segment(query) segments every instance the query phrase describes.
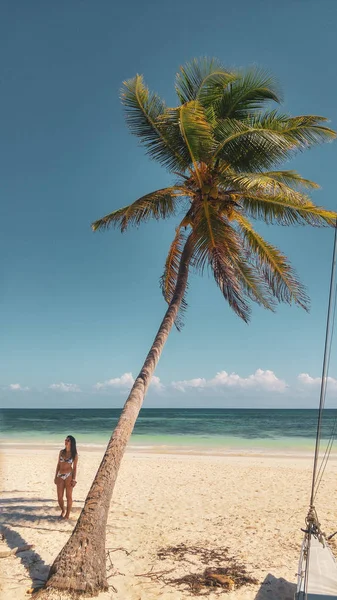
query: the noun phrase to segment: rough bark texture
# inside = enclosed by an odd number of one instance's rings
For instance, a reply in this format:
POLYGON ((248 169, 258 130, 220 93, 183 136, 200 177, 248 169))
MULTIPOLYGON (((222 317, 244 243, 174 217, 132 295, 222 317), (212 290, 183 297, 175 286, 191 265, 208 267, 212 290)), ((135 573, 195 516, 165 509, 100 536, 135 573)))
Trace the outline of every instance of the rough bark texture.
POLYGON ((93 596, 108 588, 106 573, 106 553, 105 549, 106 527, 110 503, 120 464, 143 402, 146 392, 164 346, 177 315, 186 288, 189 265, 192 253, 192 241, 189 237, 182 254, 175 293, 170 304, 142 368, 134 384, 122 411, 120 418, 109 442, 105 453, 85 502, 85 504, 73 533, 51 567, 48 580, 46 584, 47 589, 65 590, 85 595, 93 596))

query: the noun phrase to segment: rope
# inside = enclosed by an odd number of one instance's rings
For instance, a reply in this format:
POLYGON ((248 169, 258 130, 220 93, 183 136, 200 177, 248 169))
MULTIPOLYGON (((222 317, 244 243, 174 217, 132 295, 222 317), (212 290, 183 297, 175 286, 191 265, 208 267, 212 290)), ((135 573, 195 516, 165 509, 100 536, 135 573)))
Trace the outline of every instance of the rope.
POLYGON ((324 354, 320 395, 319 412, 316 437, 314 461, 312 483, 311 492, 310 507, 313 507, 315 492, 316 477, 321 435, 322 421, 322 415, 326 396, 328 364, 331 352, 331 346, 333 330, 332 314, 334 313, 333 302, 335 307, 336 298, 335 289, 337 250, 337 220, 335 226, 333 255, 331 272, 329 297, 327 318, 325 342, 324 354))
MULTIPOLYGON (((336 417, 333 425, 329 440, 320 468, 316 477, 315 486, 314 497, 314 501, 316 498, 316 496, 330 455, 336 431, 337 421, 337 417, 336 417)), ((333 308, 332 327, 327 364, 327 373, 329 370, 330 363, 332 344, 333 338, 336 310, 337 298, 336 287, 335 285, 334 304, 333 308)), ((325 397, 324 400, 325 403, 325 397)))
POLYGON ((328 373, 330 361, 336 306, 336 299, 337 293, 335 279, 336 281, 337 241, 337 221, 336 219, 335 227, 333 253, 331 269, 330 286, 327 316, 325 342, 320 395, 319 410, 316 437, 313 470, 309 511, 306 520, 306 550, 304 580, 304 595, 307 600, 308 579, 309 575, 308 568, 310 554, 311 536, 315 536, 325 546, 325 536, 322 532, 314 505, 314 501, 329 457, 336 427, 335 423, 322 463, 318 472, 317 470, 322 428, 322 419, 326 396, 328 373))
POLYGON ((322 462, 320 466, 316 480, 316 485, 314 495, 314 501, 316 498, 316 496, 326 468, 333 444, 336 432, 337 422, 337 418, 335 418, 332 430, 322 462))

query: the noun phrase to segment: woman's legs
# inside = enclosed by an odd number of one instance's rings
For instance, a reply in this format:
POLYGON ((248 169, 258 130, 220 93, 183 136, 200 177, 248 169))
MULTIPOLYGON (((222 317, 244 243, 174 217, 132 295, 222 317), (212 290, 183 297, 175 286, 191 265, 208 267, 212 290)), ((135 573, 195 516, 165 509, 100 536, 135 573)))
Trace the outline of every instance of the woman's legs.
POLYGON ((71 484, 72 484, 72 478, 70 475, 65 481, 66 496, 67 502, 67 508, 65 516, 66 519, 70 518, 69 517, 72 505, 72 494, 73 488, 71 484))
POLYGON ((64 501, 63 499, 65 486, 65 482, 61 477, 57 477, 57 491, 58 501, 61 511, 61 517, 64 517, 65 513, 64 501))

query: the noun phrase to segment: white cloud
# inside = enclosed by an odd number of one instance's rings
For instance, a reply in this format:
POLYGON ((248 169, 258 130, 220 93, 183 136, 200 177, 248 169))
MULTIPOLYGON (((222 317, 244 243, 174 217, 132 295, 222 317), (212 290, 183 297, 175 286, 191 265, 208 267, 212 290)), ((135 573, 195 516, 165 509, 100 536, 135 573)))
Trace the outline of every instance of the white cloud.
POLYGON ((156 391, 160 392, 164 390, 164 385, 161 383, 160 378, 154 375, 153 375, 150 383, 150 387, 154 389, 156 391))
POLYGON ((180 391, 186 391, 186 389, 191 388, 196 388, 200 389, 206 387, 208 383, 206 379, 202 378, 194 378, 196 379, 177 381, 172 382, 172 387, 180 391))
POLYGON ((29 389, 29 387, 23 387, 18 383, 14 383, 16 384, 10 384, 8 387, 9 390, 14 391, 28 391, 29 389))
POLYGON ((62 382, 58 383, 50 384, 49 388, 56 391, 67 392, 73 392, 77 393, 82 391, 81 390, 77 384, 67 383, 62 382))
POLYGON ((97 390, 113 388, 131 389, 134 383, 134 379, 131 372, 128 372, 117 378, 113 378, 104 382, 99 382, 94 386, 97 390))
MULTIPOLYGON (((103 382, 99 382, 95 384, 94 388, 98 390, 106 390, 110 388, 124 390, 130 390, 135 382, 134 378, 131 372, 126 372, 120 377, 110 379, 103 382)), ((160 380, 160 378, 154 375, 152 378, 150 385, 151 388, 158 392, 163 391, 164 387, 160 380)))
POLYGON ((184 391, 191 388, 202 389, 206 388, 211 389, 220 389, 224 387, 239 388, 263 389, 267 391, 271 391, 284 392, 287 386, 285 382, 277 377, 273 371, 267 370, 257 369, 255 373, 250 375, 247 377, 242 377, 235 373, 228 374, 226 371, 222 371, 216 374, 214 378, 207 380, 204 378, 198 378, 182 381, 172 382, 172 386, 179 391, 184 391))
MULTIPOLYGON (((321 384, 321 377, 313 377, 311 376, 307 373, 302 373, 298 375, 298 381, 302 384, 306 386, 320 386, 321 384)), ((327 378, 328 387, 333 389, 336 390, 337 388, 337 379, 330 377, 327 378)))

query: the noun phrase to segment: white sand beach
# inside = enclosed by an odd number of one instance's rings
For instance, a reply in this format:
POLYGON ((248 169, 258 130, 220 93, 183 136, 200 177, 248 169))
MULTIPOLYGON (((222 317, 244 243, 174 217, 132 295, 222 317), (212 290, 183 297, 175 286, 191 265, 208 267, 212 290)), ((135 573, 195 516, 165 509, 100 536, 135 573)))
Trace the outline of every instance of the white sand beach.
MULTIPOLYGON (((190 589, 163 582, 161 575, 149 577, 148 573, 169 572, 165 578, 177 578, 187 574, 204 571, 206 566, 198 554, 185 555, 183 560, 157 557, 159 549, 181 545, 218 550, 228 548, 228 556, 245 565, 247 571, 259 582, 227 592, 221 591, 221 596, 230 600, 293 600, 302 534, 310 493, 312 458, 303 456, 233 455, 223 456, 209 455, 149 454, 129 451, 123 461, 110 510, 107 533, 109 581, 116 589, 98 595, 99 600, 136 600, 177 600, 191 598, 190 589)), ((27 591, 45 579, 51 564, 71 533, 102 456, 102 449, 81 451, 71 522, 59 521, 55 487, 53 482, 57 453, 57 449, 48 446, 44 448, 8 447, 2 449, 2 533, 4 538, 0 543, 0 552, 26 544, 35 546, 26 552, 1 558, 1 598, 8 600, 22 600, 28 597, 27 591)), ((319 491, 316 504, 323 529, 330 534, 337 529, 337 461, 335 456, 330 461, 319 491)), ((213 600, 219 596, 214 590, 207 598, 213 600)))

